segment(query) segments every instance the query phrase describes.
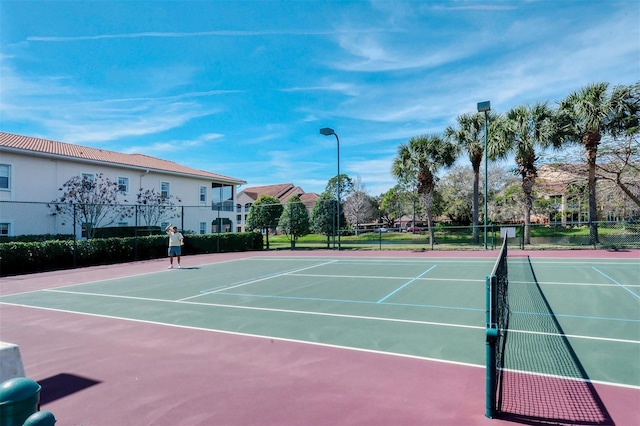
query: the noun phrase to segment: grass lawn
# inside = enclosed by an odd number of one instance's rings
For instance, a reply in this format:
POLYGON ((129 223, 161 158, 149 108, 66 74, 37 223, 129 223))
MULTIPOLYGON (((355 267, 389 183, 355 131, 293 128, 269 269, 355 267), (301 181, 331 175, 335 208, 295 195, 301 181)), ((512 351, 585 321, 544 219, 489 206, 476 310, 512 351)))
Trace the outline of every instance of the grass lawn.
MULTIPOLYGON (((480 229, 478 241, 474 243, 471 227, 435 227, 435 242, 433 248, 430 242, 428 232, 413 233, 390 231, 381 233, 375 232, 367 232, 357 235, 343 235, 340 240, 342 249, 363 250, 379 249, 392 250, 445 250, 478 249, 484 247, 484 235, 480 229)), ((525 248, 537 249, 562 248, 583 248, 588 245, 589 229, 588 225, 576 226, 553 226, 531 225, 531 231, 532 243, 525 248)), ((326 235, 310 234, 298 239, 295 247, 299 249, 324 248, 333 248, 338 246, 333 236, 328 241, 326 235)), ((269 235, 269 249, 286 249, 291 248, 291 241, 284 235, 269 235)), ((488 247, 493 248, 501 244, 500 227, 496 225, 495 229, 488 232, 487 241, 488 247)), ((608 226, 600 225, 598 229, 599 236, 603 237, 620 234, 621 230, 618 225, 614 226, 608 226)), ((516 228, 517 237, 510 240, 510 244, 516 246, 520 245, 523 228, 519 224, 516 228)), ((631 232, 638 235, 638 228, 631 232)), ((626 225, 635 227, 639 225, 626 225)))

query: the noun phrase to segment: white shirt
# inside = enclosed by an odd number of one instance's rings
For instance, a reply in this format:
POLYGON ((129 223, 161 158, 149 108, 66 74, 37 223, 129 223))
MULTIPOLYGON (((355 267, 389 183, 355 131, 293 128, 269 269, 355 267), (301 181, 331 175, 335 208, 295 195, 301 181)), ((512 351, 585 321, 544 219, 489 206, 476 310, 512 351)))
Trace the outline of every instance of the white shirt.
POLYGON ((183 239, 184 239, 183 235, 179 232, 168 231, 169 237, 169 246, 180 246, 183 239))

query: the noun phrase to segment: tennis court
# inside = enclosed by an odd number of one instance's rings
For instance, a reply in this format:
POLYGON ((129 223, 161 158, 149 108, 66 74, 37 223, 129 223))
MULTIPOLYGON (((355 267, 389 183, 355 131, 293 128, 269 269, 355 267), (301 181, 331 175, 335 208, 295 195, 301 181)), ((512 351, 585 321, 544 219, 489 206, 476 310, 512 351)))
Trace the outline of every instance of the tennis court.
POLYGON ((511 250, 509 261, 511 317, 505 359, 504 420, 485 418, 485 278, 492 270, 497 252, 271 252, 186 256, 181 270, 166 270, 166 259, 2 279, 0 303, 1 339, 20 345, 27 375, 42 384, 43 409, 55 413, 59 425, 76 424, 504 424, 511 420, 534 424, 551 420, 559 424, 635 424, 640 422, 640 263, 637 252, 534 252, 511 250), (564 393, 580 394, 582 399, 549 414, 550 403, 540 395, 562 402, 564 393), (576 384, 563 391, 566 382, 576 384))

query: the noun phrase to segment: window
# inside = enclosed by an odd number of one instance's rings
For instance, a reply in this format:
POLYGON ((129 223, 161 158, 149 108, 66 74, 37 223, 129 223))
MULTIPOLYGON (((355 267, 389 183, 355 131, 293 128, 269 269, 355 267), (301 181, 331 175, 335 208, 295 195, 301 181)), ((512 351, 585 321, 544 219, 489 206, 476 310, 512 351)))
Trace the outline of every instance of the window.
POLYGON ((10 183, 11 184, 10 178, 11 170, 11 166, 6 164, 0 164, 0 189, 11 189, 10 183))
POLYGON ((118 182, 118 191, 124 194, 128 193, 129 191, 129 179, 125 177, 119 177, 117 178, 118 182))
POLYGON ((199 201, 202 203, 206 203, 206 193, 207 187, 205 186, 200 186, 199 189, 199 201))
POLYGON ((125 227, 129 226, 129 223, 127 222, 119 222, 118 221, 117 226, 121 227, 125 227))
POLYGON ((10 223, 2 222, 4 223, 0 223, 0 237, 6 237, 11 235, 10 230, 10 223))
POLYGON ((242 223, 242 215, 237 215, 237 217, 236 218, 238 223, 242 223))
POLYGON ((199 225, 199 233, 201 234, 205 234, 206 232, 206 227, 207 223, 205 222, 200 222, 199 225))
POLYGON ((160 185, 160 194, 162 198, 169 198, 170 194, 170 184, 167 182, 161 182, 160 185))
POLYGON ((82 184, 84 189, 87 190, 91 190, 92 184, 94 180, 94 176, 93 174, 83 173, 82 176, 82 184))
POLYGON ((213 191, 212 194, 212 210, 219 211, 226 211, 231 212, 234 210, 233 197, 233 186, 227 186, 219 184, 212 184, 213 191))

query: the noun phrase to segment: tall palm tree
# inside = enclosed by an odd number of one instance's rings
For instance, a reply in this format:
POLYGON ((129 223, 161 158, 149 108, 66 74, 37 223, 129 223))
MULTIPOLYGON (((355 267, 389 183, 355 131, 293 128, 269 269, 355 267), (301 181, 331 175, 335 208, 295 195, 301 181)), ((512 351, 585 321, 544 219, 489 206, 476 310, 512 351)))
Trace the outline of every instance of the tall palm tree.
POLYGON ((613 89, 612 94, 608 94, 609 83, 604 82, 592 84, 572 93, 559 103, 556 126, 560 132, 558 136, 561 143, 583 143, 586 153, 588 172, 590 243, 594 245, 598 242, 597 226, 596 185, 596 163, 598 146, 604 134, 609 134, 614 136, 627 131, 635 126, 637 132, 638 112, 637 89, 638 83, 632 86, 618 86, 613 89))
POLYGON ((433 215, 432 211, 434 191, 438 172, 442 167, 449 167, 455 162, 458 152, 458 146, 436 135, 425 135, 411 138, 408 143, 400 145, 392 166, 392 173, 402 185, 416 191, 419 195, 425 207, 431 245, 434 245, 434 235, 432 226, 433 220, 433 215))
POLYGON ((473 239, 474 243, 479 243, 479 192, 480 166, 483 159, 484 151, 484 130, 485 120, 483 114, 478 113, 474 114, 464 114, 456 118, 458 128, 449 125, 444 132, 445 137, 463 148, 468 154, 473 170, 473 188, 472 211, 473 239))
POLYGON ((553 139, 552 135, 553 125, 553 110, 545 103, 538 103, 533 106, 525 105, 513 108, 497 121, 493 131, 492 145, 489 147, 492 157, 500 157, 504 158, 510 154, 514 154, 516 165, 515 173, 519 174, 522 179, 522 189, 524 196, 524 244, 530 244, 530 223, 533 200, 532 194, 537 174, 537 167, 536 163, 538 159, 536 152, 537 147, 545 148, 555 143, 554 147, 559 147, 559 142, 553 139))

